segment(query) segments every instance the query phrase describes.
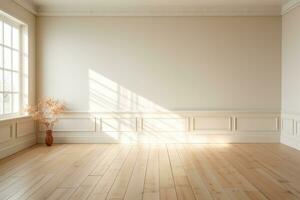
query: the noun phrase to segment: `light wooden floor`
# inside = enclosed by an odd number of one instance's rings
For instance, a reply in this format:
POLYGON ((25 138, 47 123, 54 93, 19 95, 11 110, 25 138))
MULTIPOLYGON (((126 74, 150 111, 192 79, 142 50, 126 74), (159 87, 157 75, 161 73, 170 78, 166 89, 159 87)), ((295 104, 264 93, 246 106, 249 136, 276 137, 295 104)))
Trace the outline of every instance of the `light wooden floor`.
POLYGON ((275 144, 197 145, 176 144, 160 145, 125 145, 77 144, 71 145, 56 145, 50 148, 38 145, 0 161, 0 199, 88 199, 125 199, 129 200, 144 199, 185 199, 190 200, 197 199, 201 200, 212 199, 266 199, 277 200, 300 199, 300 152, 283 145, 275 144))

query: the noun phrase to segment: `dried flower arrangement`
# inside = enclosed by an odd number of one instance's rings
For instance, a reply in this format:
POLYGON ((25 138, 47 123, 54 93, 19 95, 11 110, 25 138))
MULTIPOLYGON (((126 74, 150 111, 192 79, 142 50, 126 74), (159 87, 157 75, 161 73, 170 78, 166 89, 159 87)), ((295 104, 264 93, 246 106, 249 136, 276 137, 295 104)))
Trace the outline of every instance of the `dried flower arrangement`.
POLYGON ((26 112, 35 120, 39 121, 40 123, 44 125, 47 130, 52 130, 54 125, 57 121, 57 116, 65 111, 65 105, 61 102, 57 100, 55 100, 51 98, 45 98, 47 99, 40 100, 37 105, 30 105, 26 108, 26 112))
POLYGON ((45 98, 47 99, 40 100, 37 105, 31 105, 26 108, 26 112, 35 120, 39 121, 46 129, 46 133, 45 142, 48 146, 51 146, 53 142, 52 130, 54 125, 57 121, 57 116, 65 111, 65 105, 59 101, 51 98, 45 98))

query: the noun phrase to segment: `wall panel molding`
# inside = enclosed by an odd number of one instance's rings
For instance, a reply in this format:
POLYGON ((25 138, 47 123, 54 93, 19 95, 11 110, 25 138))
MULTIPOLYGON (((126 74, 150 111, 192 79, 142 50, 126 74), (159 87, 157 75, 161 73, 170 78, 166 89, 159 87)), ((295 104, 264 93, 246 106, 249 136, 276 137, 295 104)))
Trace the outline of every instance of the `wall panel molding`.
POLYGON ((179 118, 173 118, 169 117, 171 118, 143 118, 142 129, 142 131, 159 132, 173 132, 171 131, 188 132, 187 119, 186 117, 179 118))
MULTIPOLYGON (((96 118, 90 117, 79 117, 74 116, 74 117, 60 117, 57 123, 53 129, 53 131, 58 132, 95 132, 96 130, 96 118)), ((46 131, 46 128, 41 125, 39 127, 40 132, 41 131, 46 131)))
POLYGON ((280 142, 289 146, 297 149, 300 150, 300 113, 292 113, 282 112, 281 117, 281 121, 282 126, 281 131, 281 137, 280 142))
POLYGON ((37 143, 37 138, 35 126, 35 122, 29 117, 25 116, 24 117, 20 117, 9 119, 7 119, 0 121, 0 159, 2 158, 10 155, 24 149, 37 143))
POLYGON ((282 118, 282 123, 281 121, 282 127, 282 132, 283 134, 294 135, 295 131, 294 130, 294 119, 290 118, 282 118))
MULTIPOLYGON (((107 143, 111 142, 116 143, 125 141, 130 143, 143 142, 185 143, 194 143, 227 142, 279 142, 280 125, 279 124, 280 112, 261 112, 257 111, 253 112, 245 111, 175 111, 173 112, 154 112, 150 113, 132 112, 95 113, 85 112, 66 112, 59 118, 58 127, 55 127, 54 132, 55 141, 70 143, 74 142, 93 143, 107 143)), ((39 142, 43 142, 44 132, 41 128, 39 134, 39 142)))
POLYGON ((13 139, 13 131, 14 127, 12 123, 7 122, 5 123, 0 124, 0 144, 6 143, 7 142, 13 139))
POLYGON ((17 121, 16 126, 16 136, 17 138, 29 135, 34 135, 36 131, 35 128, 35 122, 33 120, 29 119, 27 119, 23 120, 17 121))
POLYGON ((138 119, 136 118, 124 118, 121 117, 117 118, 102 118, 100 119, 101 131, 104 132, 137 132, 138 130, 138 119))
POLYGON ((198 117, 193 117, 193 131, 232 131, 233 129, 233 117, 229 116, 196 116, 198 117))
POLYGON ((275 132, 279 131, 279 118, 276 116, 250 116, 248 117, 237 117, 236 120, 236 130, 242 132, 272 132, 276 131, 275 132))
POLYGON ((297 120, 295 125, 296 131, 295 129, 295 134, 296 136, 300 136, 300 120, 297 120))

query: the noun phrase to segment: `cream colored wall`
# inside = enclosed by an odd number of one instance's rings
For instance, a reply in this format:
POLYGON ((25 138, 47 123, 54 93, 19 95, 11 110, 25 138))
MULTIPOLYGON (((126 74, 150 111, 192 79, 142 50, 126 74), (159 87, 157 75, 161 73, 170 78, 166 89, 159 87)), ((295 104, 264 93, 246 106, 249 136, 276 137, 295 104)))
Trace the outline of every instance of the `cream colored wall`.
POLYGON ((287 14, 283 16, 283 29, 282 40, 283 44, 282 53, 282 111, 285 112, 300 113, 300 81, 299 77, 300 71, 300 23, 299 25, 300 19, 300 5, 294 9, 287 14))
MULTIPOLYGON (((37 139, 36 134, 35 124, 31 118, 26 116, 10 119, 0 120, 0 158, 2 158, 33 145, 36 144, 37 139)), ((25 23, 28 25, 29 39, 29 103, 35 103, 35 31, 36 17, 15 3, 11 0, 0 0, 0 10, 1 10, 25 23)))
POLYGON ((35 35, 36 29, 35 30, 36 22, 36 17, 31 13, 26 10, 11 0, 1 0, 0 3, 0 10, 1 10, 14 17, 18 19, 28 25, 29 39, 29 103, 34 103, 36 98, 35 75, 36 72, 35 67, 35 63, 36 59, 35 54, 35 47, 36 49, 35 41, 36 33, 35 35))
POLYGON ((300 73, 300 12, 300 5, 282 17, 282 28, 283 32, 282 37, 282 129, 281 142, 294 147, 300 149, 300 81, 299 77, 300 73))
POLYGON ((280 111, 281 99, 280 83, 281 73, 281 17, 276 17, 38 17, 37 21, 38 67, 38 97, 49 96, 65 100, 70 110, 91 111, 133 111, 156 110, 266 110, 280 111), (100 83, 96 83, 92 79, 96 79, 100 83))

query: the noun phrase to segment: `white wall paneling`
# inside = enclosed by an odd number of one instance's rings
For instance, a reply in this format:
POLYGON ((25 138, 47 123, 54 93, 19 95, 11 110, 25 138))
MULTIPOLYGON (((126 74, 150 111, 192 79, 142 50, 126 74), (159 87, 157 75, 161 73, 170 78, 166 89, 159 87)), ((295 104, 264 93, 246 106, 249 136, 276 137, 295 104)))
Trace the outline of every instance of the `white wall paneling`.
POLYGON ((236 120, 236 129, 237 131, 246 132, 263 132, 268 133, 266 132, 271 132, 271 133, 275 131, 275 132, 279 131, 279 126, 278 122, 279 118, 275 116, 269 116, 265 117, 257 116, 250 116, 248 117, 237 117, 236 120))
POLYGON ((33 120, 32 120, 28 117, 17 117, 19 118, 3 120, 0 123, 0 159, 4 157, 8 156, 16 152, 26 148, 35 144, 36 144, 37 139, 36 138, 36 133, 35 124, 33 120))
MULTIPOLYGON (((194 143, 205 143, 244 142, 279 142, 279 122, 280 114, 276 112, 241 112, 219 111, 201 111, 177 112, 172 112, 141 113, 129 112, 100 113, 78 112, 70 112, 66 113, 58 120, 58 124, 54 129, 55 142, 70 143, 105 143, 110 142, 117 143, 126 141, 127 142, 162 142, 179 143, 183 142, 194 143)), ((43 142, 44 136, 44 131, 40 129, 39 138, 39 142, 43 142)))
POLYGON ((283 143, 287 145, 295 148, 300 150, 300 114, 286 113, 282 113, 281 118, 282 123, 281 121, 282 126, 281 131, 281 143, 283 143))
POLYGON ((297 120, 295 126, 296 129, 295 134, 296 136, 300 136, 300 120, 297 120))
POLYGON ((285 133, 283 134, 294 135, 294 119, 284 118, 282 120, 282 132, 285 133))
POLYGON ((101 130, 104 132, 136 132, 138 127, 137 127, 138 125, 137 118, 101 118, 100 120, 101 126, 101 130))
POLYGON ((16 126, 16 136, 17 138, 29 135, 35 134, 35 122, 33 120, 29 119, 27 119, 23 120, 17 121, 16 126))
POLYGON ((143 118, 142 122, 142 131, 160 132, 161 130, 162 132, 169 131, 178 131, 187 132, 188 130, 188 123, 187 118, 143 118))
MULTIPOLYGON (((53 130, 57 132, 95 132, 96 130, 96 119, 94 118, 80 118, 74 117, 76 118, 60 118, 55 126, 53 130)), ((46 130, 42 127, 41 128, 42 130, 46 130)))
POLYGON ((12 139, 13 135, 13 124, 8 122, 4 123, 1 123, 0 126, 0 143, 4 143, 12 139))
POLYGON ((232 117, 228 116, 206 116, 207 117, 204 116, 200 117, 194 117, 193 120, 193 130, 204 131, 232 131, 232 117))

